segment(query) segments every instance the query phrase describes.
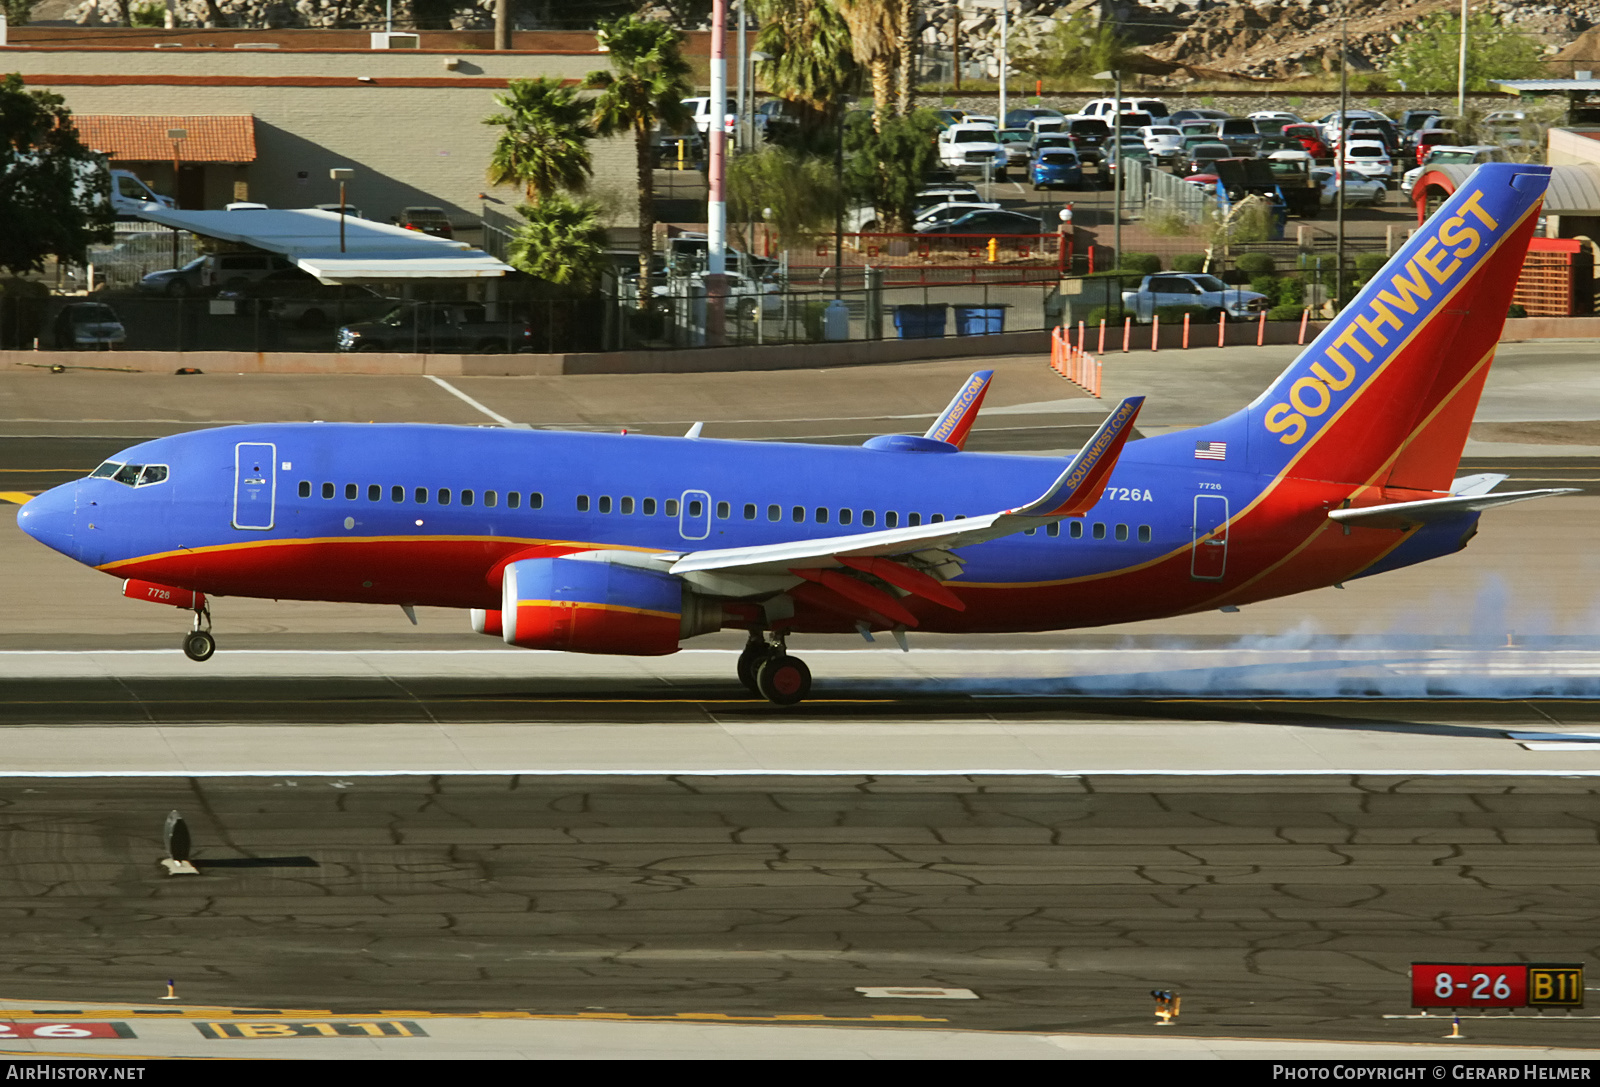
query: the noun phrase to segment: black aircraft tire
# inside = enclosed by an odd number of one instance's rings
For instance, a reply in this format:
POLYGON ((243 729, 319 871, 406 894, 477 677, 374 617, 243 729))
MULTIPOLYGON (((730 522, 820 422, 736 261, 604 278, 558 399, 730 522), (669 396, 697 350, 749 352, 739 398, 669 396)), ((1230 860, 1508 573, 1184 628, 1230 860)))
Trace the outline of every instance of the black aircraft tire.
POLYGON ((203 631, 195 631, 186 636, 183 643, 183 651, 188 658, 196 662, 203 662, 209 660, 215 651, 215 639, 210 633, 203 631))
POLYGON ((748 646, 742 651, 737 663, 737 673, 739 680, 744 687, 754 694, 762 694, 756 680, 756 672, 763 660, 772 654, 771 647, 764 643, 748 646))
POLYGON ((808 667, 798 658, 786 655, 774 655, 761 662, 756 671, 756 683, 760 694, 775 704, 785 706, 797 704, 810 693, 811 677, 808 667))

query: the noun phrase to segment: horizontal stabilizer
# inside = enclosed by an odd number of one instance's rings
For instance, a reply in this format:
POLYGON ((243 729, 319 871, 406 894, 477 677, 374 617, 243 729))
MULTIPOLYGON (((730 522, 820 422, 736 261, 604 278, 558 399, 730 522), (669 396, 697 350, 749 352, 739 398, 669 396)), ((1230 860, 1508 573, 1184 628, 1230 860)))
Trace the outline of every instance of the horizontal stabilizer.
POLYGON ((1497 506, 1557 495, 1581 493, 1576 487, 1487 494, 1471 494, 1375 506, 1332 510, 1328 515, 1330 519, 1343 524, 1362 527, 1403 529, 1456 516, 1462 513, 1485 510, 1497 506))

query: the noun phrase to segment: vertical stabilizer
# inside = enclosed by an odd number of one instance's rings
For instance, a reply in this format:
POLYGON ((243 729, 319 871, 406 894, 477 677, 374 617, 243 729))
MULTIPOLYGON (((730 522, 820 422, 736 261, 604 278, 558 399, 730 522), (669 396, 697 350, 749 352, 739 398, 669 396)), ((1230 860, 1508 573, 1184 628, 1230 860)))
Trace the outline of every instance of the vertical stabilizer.
POLYGON ((1271 476, 1290 473, 1300 478, 1434 490, 1448 490, 1502 328, 1550 173, 1547 167, 1516 164, 1481 165, 1247 411, 1249 461, 1253 470, 1271 476))

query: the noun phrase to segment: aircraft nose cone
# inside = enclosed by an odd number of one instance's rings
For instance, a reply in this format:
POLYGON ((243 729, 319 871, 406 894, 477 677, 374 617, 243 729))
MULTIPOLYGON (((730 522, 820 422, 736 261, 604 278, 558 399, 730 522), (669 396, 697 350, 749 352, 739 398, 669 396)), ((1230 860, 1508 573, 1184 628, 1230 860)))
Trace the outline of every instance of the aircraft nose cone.
POLYGON ((74 532, 76 509, 75 484, 67 484, 52 489, 30 500, 20 508, 17 517, 19 527, 27 534, 46 546, 70 556, 75 552, 74 532))

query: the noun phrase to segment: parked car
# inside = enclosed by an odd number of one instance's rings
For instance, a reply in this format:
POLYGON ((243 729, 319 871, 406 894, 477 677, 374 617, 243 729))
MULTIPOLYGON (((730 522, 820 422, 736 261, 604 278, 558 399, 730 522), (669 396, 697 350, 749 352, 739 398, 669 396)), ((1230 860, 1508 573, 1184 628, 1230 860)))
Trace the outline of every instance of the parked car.
MULTIPOLYGON (((1075 116, 1100 118, 1111 124, 1117 112, 1125 114, 1136 113, 1148 114, 1154 120, 1160 120, 1168 117, 1170 111, 1163 100, 1153 98, 1124 96, 1120 99, 1104 98, 1093 100, 1086 104, 1075 116)), ((1129 127, 1128 122, 1124 120, 1125 127, 1129 127)))
POLYGON ((126 331, 117 314, 108 304, 94 302, 74 302, 66 305, 58 313, 52 325, 54 346, 60 350, 110 349, 126 341, 126 331))
MULTIPOLYGON (((1353 171, 1346 171, 1342 174, 1346 206, 1360 205, 1379 206, 1387 202, 1387 188, 1381 180, 1370 178, 1353 171)), ((1330 168, 1319 168, 1312 173, 1321 191, 1320 204, 1324 207, 1333 206, 1337 201, 1337 197, 1341 184, 1336 179, 1335 171, 1330 168)))
MULTIPOLYGON (((781 313, 782 303, 779 284, 769 280, 755 280, 736 272, 725 272, 725 291, 729 302, 726 309, 738 319, 747 321, 755 319, 758 307, 763 315, 781 313)), ((671 297, 675 290, 683 290, 668 282, 652 286, 652 293, 658 297, 671 297)), ((696 273, 688 278, 688 283, 698 291, 705 288, 704 273, 696 273)))
POLYGON ((1169 114, 1165 119, 1165 123, 1181 126, 1184 122, 1206 120, 1223 120, 1229 115, 1222 111, 1210 108, 1187 108, 1169 114))
POLYGON ((491 353, 532 350, 534 329, 527 321, 518 319, 489 320, 484 305, 476 303, 424 302, 398 304, 376 320, 343 325, 336 333, 336 350, 343 352, 355 352, 491 353))
POLYGON ((1155 156, 1169 156, 1181 150, 1183 137, 1180 129, 1171 125, 1152 125, 1139 129, 1138 134, 1143 139, 1145 147, 1155 156))
POLYGON ((1276 110, 1262 110, 1252 112, 1247 115, 1248 120, 1269 122, 1276 126, 1271 131, 1281 131, 1283 124, 1294 124, 1303 123, 1303 119, 1292 112, 1276 110))
POLYGON ((1026 128, 1006 128, 998 132, 999 141, 1007 153, 1008 166, 1026 166, 1030 156, 1030 142, 1035 134, 1026 128))
POLYGON ((1402 176, 1401 191, 1410 197, 1417 181, 1423 173, 1437 165, 1474 165, 1482 163, 1507 161, 1505 149, 1492 145, 1438 145, 1429 148, 1423 164, 1408 171, 1402 176))
POLYGON ((453 228, 443 208, 432 206, 405 207, 397 220, 397 225, 433 236, 453 240, 453 228))
POLYGON ((915 228, 918 233, 928 235, 1035 235, 1043 233, 1041 220, 1036 217, 1016 212, 997 209, 971 212, 959 218, 945 222, 915 228))
MULTIPOLYGON (((713 106, 711 97, 695 97, 681 100, 681 104, 689 108, 696 130, 702 135, 708 135, 712 120, 713 106)), ((737 108, 734 98, 726 98, 723 119, 724 130, 729 136, 733 134, 736 126, 737 108)))
POLYGON ((989 169, 996 180, 1005 180, 1008 155, 999 141, 997 130, 990 125, 963 123, 950 126, 938 135, 938 149, 940 160, 948 168, 956 172, 983 172, 989 169))
POLYGON ((1459 137, 1454 131, 1443 129, 1431 129, 1416 134, 1414 138, 1414 160, 1417 165, 1422 165, 1433 148, 1443 146, 1460 146, 1459 137))
POLYGON ((1124 160, 1138 160, 1150 166, 1154 164, 1153 156, 1139 142, 1129 145, 1124 145, 1120 150, 1108 150, 1100 166, 1100 179, 1102 187, 1108 188, 1118 184, 1120 165, 1124 160))
POLYGON ((1029 178, 1035 191, 1042 189, 1082 189, 1085 180, 1081 160, 1075 151, 1065 147, 1047 147, 1038 151, 1029 164, 1029 178))
POLYGON ((1393 163, 1384 144, 1374 140, 1361 140, 1351 139, 1342 154, 1344 167, 1371 178, 1386 179, 1393 174, 1393 163))
POLYGON ((338 321, 349 322, 370 320, 392 309, 397 302, 364 285, 325 285, 314 276, 295 268, 274 273, 264 278, 218 292, 218 300, 233 300, 248 310, 253 307, 270 320, 306 328, 321 328, 338 321))
POLYGON ((339 214, 342 209, 344 216, 352 218, 364 218, 363 212, 358 208, 347 204, 342 206, 338 203, 316 204, 314 209, 339 214))
POLYGON ((1218 133, 1219 139, 1230 147, 1235 156, 1253 156, 1258 149, 1261 141, 1261 134, 1257 129, 1255 123, 1247 119, 1230 117, 1219 122, 1218 133))
POLYGON ((913 217, 913 224, 922 223, 933 224, 953 220, 974 211, 999 209, 1001 205, 997 202, 973 201, 952 201, 934 205, 917 210, 913 217))
POLYGON ((1288 124, 1282 127, 1282 133, 1285 137, 1296 140, 1309 154, 1318 159, 1330 158, 1332 151, 1319 126, 1310 124, 1288 124))
POLYGON ((206 257, 198 257, 178 268, 161 270, 149 273, 143 277, 136 286, 138 291, 180 298, 200 295, 204 289, 200 273, 206 261, 206 257))
POLYGON ((1225 143, 1208 140, 1199 140, 1191 147, 1185 147, 1188 160, 1185 174, 1190 175, 1209 171, 1212 166, 1217 160, 1235 157, 1234 151, 1225 143))
POLYGON ((217 253, 202 259, 200 279, 202 290, 207 293, 214 293, 221 288, 234 289, 248 283, 263 279, 271 275, 296 269, 294 263, 283 255, 259 251, 217 253))
POLYGON ((1143 277, 1139 287, 1122 293, 1123 306, 1141 323, 1149 322, 1159 308, 1178 306, 1203 310, 1214 318, 1223 312, 1233 319, 1247 319, 1269 307, 1268 299, 1263 294, 1243 288, 1230 286, 1214 276, 1200 273, 1162 273, 1143 277))
MULTIPOLYGON (((1028 126, 1029 121, 1039 117, 1063 118, 1065 116, 1060 110, 1038 107, 1009 110, 1004 117, 1005 128, 1023 128, 1028 126)), ((956 111, 940 111, 944 112, 958 112, 956 111)))

